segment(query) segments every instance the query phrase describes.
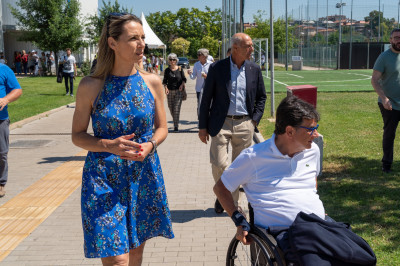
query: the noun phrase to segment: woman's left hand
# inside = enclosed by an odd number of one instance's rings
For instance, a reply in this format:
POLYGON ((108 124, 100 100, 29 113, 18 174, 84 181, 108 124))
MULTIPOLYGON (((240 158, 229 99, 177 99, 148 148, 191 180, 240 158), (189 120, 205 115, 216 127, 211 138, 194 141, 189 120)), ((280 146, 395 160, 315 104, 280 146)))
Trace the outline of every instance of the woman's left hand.
POLYGON ((179 91, 183 91, 183 90, 185 87, 185 83, 182 83, 179 88, 179 91))
POLYGON ((138 161, 142 162, 147 156, 151 151, 153 147, 153 144, 150 142, 140 143, 141 149, 141 151, 132 152, 132 154, 128 156, 121 156, 121 159, 131 160, 134 161, 138 161))

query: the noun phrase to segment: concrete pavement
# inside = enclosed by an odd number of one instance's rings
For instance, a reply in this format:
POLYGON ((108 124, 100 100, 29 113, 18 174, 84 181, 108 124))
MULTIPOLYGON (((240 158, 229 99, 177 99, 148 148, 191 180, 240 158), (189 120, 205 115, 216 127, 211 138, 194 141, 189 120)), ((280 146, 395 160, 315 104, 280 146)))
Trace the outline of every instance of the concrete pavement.
MULTIPOLYGON (((71 167, 80 170, 84 160, 82 150, 72 144, 70 133, 74 109, 73 106, 61 108, 43 117, 18 126, 11 130, 10 140, 11 148, 9 154, 9 181, 6 187, 7 195, 0 199, 0 251, 3 251, 3 260, 0 252, 0 265, 101 265, 100 259, 85 259, 83 253, 83 239, 80 214, 80 185, 75 189, 55 208, 49 211, 47 218, 43 218, 31 232, 19 240, 15 240, 15 248, 8 252, 4 246, 12 246, 9 241, 5 242, 8 230, 18 231, 18 217, 4 228, 4 218, 1 209, 8 202, 18 202, 21 193, 32 187, 46 176, 57 176, 57 170, 64 169, 68 163, 75 163, 71 167)), ((187 85, 188 99, 182 103, 180 132, 176 133, 170 132, 165 142, 158 147, 172 216, 175 239, 169 240, 160 237, 149 240, 146 244, 143 265, 224 265, 227 247, 235 232, 234 224, 226 214, 216 215, 213 209, 215 198, 212 189, 214 184, 209 161, 209 146, 200 142, 198 136, 196 108, 197 104, 193 81, 189 79, 187 85)), ((173 129, 172 120, 165 101, 169 130, 173 129)), ((243 195, 241 206, 247 205, 243 195)))

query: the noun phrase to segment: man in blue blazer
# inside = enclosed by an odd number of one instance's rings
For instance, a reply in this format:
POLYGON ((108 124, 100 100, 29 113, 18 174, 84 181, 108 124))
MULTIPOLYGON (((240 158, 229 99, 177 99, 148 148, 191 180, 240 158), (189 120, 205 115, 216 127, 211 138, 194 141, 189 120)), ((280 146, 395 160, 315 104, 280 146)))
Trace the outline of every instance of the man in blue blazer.
MULTIPOLYGON (((265 108, 266 94, 261 70, 257 64, 249 61, 250 57, 254 50, 252 40, 247 34, 241 33, 237 33, 231 38, 232 49, 232 53, 230 57, 219 61, 211 65, 204 86, 199 112, 199 137, 202 142, 206 144, 211 135, 210 160, 212 167, 212 171, 215 182, 219 180, 223 172, 230 164, 228 160, 228 144, 231 143, 232 147, 232 161, 236 158, 244 148, 251 146, 255 128, 261 119, 265 108)), ((215 205, 215 211, 220 214, 224 210, 217 199, 215 205)), ((239 194, 237 189, 232 195, 236 206, 238 206, 239 194)))

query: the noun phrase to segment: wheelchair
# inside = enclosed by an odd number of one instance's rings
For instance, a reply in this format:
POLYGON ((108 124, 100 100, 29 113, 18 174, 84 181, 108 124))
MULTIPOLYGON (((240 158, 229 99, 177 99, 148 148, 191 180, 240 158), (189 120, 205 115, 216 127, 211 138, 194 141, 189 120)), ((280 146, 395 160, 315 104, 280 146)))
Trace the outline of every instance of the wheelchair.
POLYGON ((226 265, 229 266, 241 265, 264 266, 285 266, 286 264, 283 253, 279 248, 276 241, 272 235, 268 233, 266 229, 261 228, 254 225, 254 216, 253 209, 249 203, 249 212, 251 229, 248 235, 252 241, 249 245, 245 245, 235 238, 236 236, 233 237, 228 248, 226 260, 226 265))

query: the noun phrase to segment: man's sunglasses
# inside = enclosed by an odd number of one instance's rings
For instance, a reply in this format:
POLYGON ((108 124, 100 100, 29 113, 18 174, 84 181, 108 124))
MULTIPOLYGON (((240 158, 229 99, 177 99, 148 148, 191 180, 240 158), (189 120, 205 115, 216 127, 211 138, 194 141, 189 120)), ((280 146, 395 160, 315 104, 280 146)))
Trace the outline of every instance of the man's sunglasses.
POLYGON ((297 126, 300 128, 302 128, 307 129, 311 136, 312 134, 313 136, 314 131, 318 129, 319 125, 318 123, 316 126, 311 128, 302 126, 297 126))

